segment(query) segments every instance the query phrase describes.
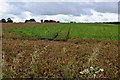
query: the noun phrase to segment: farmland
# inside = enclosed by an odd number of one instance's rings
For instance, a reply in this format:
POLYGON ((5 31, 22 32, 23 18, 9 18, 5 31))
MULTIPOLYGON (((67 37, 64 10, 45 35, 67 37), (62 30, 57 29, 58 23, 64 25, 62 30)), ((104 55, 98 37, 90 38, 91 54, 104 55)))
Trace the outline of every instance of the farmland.
POLYGON ((56 25, 47 25, 28 27, 17 28, 5 30, 8 32, 12 33, 16 33, 17 35, 21 35, 21 37, 26 37, 30 38, 33 37, 38 39, 59 40, 75 39, 95 39, 110 40, 118 40, 118 25, 113 24, 109 25, 105 24, 60 24, 56 25))
POLYGON ((95 77, 93 75, 94 71, 89 73, 90 74, 80 74, 80 72, 91 67, 99 67, 105 71, 96 74, 95 78, 113 78, 118 77, 118 58, 118 25, 114 24, 101 24, 85 23, 87 24, 81 23, 78 24, 74 23, 67 23, 47 24, 33 23, 25 24, 21 24, 2 24, 3 31, 2 38, 3 69, 3 78, 71 78, 75 79, 80 78, 91 78, 95 77))

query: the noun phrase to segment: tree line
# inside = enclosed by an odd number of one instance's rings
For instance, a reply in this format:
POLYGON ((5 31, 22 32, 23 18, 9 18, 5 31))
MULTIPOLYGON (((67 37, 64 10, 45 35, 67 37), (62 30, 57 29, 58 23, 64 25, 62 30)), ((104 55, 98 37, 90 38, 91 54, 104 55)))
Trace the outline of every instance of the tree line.
MULTIPOLYGON (((13 20, 11 18, 7 18, 7 20, 3 18, 3 19, 0 20, 0 22, 5 23, 13 23, 13 20)), ((52 22, 59 23, 59 21, 51 20, 40 20, 41 24, 42 23, 52 22)), ((36 23, 36 20, 32 18, 33 19, 27 20, 25 20, 25 23, 36 23)))
POLYGON ((11 18, 7 18, 7 20, 3 18, 3 19, 0 20, 0 22, 5 23, 13 23, 13 20, 11 18))
MULTIPOLYGON (((13 20, 10 18, 4 19, 4 18, 0 20, 0 22, 5 23, 13 23, 13 20)), ((41 23, 51 23, 49 22, 56 23, 61 23, 59 21, 51 20, 40 20, 41 23)), ((108 24, 120 24, 120 22, 95 22, 95 23, 108 24)), ((24 23, 36 23, 36 20, 32 18, 33 19, 27 20, 26 19, 24 23)), ((77 23, 75 22, 69 22, 72 23, 77 23)))

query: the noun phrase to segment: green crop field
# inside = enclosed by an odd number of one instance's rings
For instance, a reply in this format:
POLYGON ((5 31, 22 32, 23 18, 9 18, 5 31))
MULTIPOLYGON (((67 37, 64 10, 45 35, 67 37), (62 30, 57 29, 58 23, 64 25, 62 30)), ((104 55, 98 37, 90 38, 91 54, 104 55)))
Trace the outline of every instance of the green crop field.
POLYGON ((16 33, 18 35, 23 36, 21 37, 26 37, 30 38, 33 37, 39 39, 43 39, 58 40, 62 40, 75 39, 79 38, 80 39, 94 39, 109 40, 118 40, 118 25, 116 24, 103 24, 87 23, 62 23, 60 24, 54 24, 56 25, 49 24, 37 26, 29 27, 21 27, 21 28, 19 27, 10 29, 6 29, 5 32, 16 33))

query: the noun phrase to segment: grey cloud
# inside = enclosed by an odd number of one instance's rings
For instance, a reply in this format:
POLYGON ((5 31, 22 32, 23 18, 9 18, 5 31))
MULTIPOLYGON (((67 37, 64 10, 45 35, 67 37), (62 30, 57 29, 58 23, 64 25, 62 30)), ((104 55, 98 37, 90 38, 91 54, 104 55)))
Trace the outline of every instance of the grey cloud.
MULTIPOLYGON (((83 9, 80 8, 80 5, 78 5, 75 3, 33 3, 32 2, 32 6, 28 6, 31 5, 31 3, 27 3, 29 4, 26 4, 26 9, 32 13, 34 14, 41 15, 54 15, 59 14, 72 15, 76 15, 85 14, 83 10, 83 9), (33 9, 34 7, 34 11, 33 9)), ((88 12, 87 14, 89 14, 88 12)))
POLYGON ((93 3, 93 9, 98 10, 96 11, 105 13, 107 12, 112 13, 118 13, 118 3, 116 2, 96 2, 98 3, 93 3))
MULTIPOLYGON (((9 7, 7 12, 2 16, 0 16, 2 18, 6 18, 10 17, 14 19, 18 19, 22 21, 23 20, 27 18, 34 17, 32 18, 38 19, 38 20, 42 18, 43 19, 41 16, 53 16, 53 15, 55 16, 59 14, 67 15, 69 17, 66 17, 62 16, 64 17, 58 16, 58 17, 62 17, 59 19, 62 20, 64 19, 65 21, 73 19, 71 18, 71 14, 74 17, 79 17, 80 15, 87 16, 84 20, 87 21, 89 21, 89 18, 90 16, 93 16, 91 12, 91 10, 97 11, 99 14, 96 15, 104 18, 106 16, 102 15, 105 13, 113 13, 117 14, 118 10, 118 3, 116 2, 9 2, 9 7), (25 12, 29 12, 31 13, 30 17, 23 13, 25 12), (101 14, 102 12, 103 14, 101 14)), ((75 18, 76 21, 79 18, 75 18)), ((91 17, 90 21, 91 19, 95 20, 91 17)), ((57 19, 57 16, 56 18, 54 19, 57 19)), ((106 20, 107 22, 107 17, 106 20)))
POLYGON ((13 7, 9 13, 17 15, 19 15, 22 13, 20 12, 27 11, 31 12, 34 15, 54 15, 61 14, 70 15, 79 16, 81 14, 87 15, 91 15, 91 14, 90 10, 93 9, 99 12, 104 13, 108 12, 109 13, 117 13, 118 11, 117 7, 118 8, 117 2, 90 2, 92 3, 84 2, 25 2, 27 3, 23 2, 25 3, 21 2, 14 2, 12 3, 8 3, 13 7))
POLYGON ((19 16, 24 10, 25 12, 25 3, 19 2, 8 2, 9 6, 10 11, 9 9, 7 13, 8 14, 18 15, 19 16))

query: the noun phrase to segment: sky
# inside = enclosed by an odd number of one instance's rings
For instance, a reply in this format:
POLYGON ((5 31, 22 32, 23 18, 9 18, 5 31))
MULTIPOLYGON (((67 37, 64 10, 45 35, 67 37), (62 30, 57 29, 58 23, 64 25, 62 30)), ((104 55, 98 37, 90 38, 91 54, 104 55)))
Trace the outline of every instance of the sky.
POLYGON ((119 0, 86 0, 66 0, 68 1, 62 0, 29 0, 19 0, 19 2, 14 0, 1 0, 0 3, 0 19, 5 18, 6 20, 9 16, 14 22, 24 22, 27 18, 27 20, 33 18, 38 22, 40 22, 41 19, 46 20, 54 20, 62 22, 71 22, 69 21, 78 22, 111 22, 118 21, 118 2, 119 0))

